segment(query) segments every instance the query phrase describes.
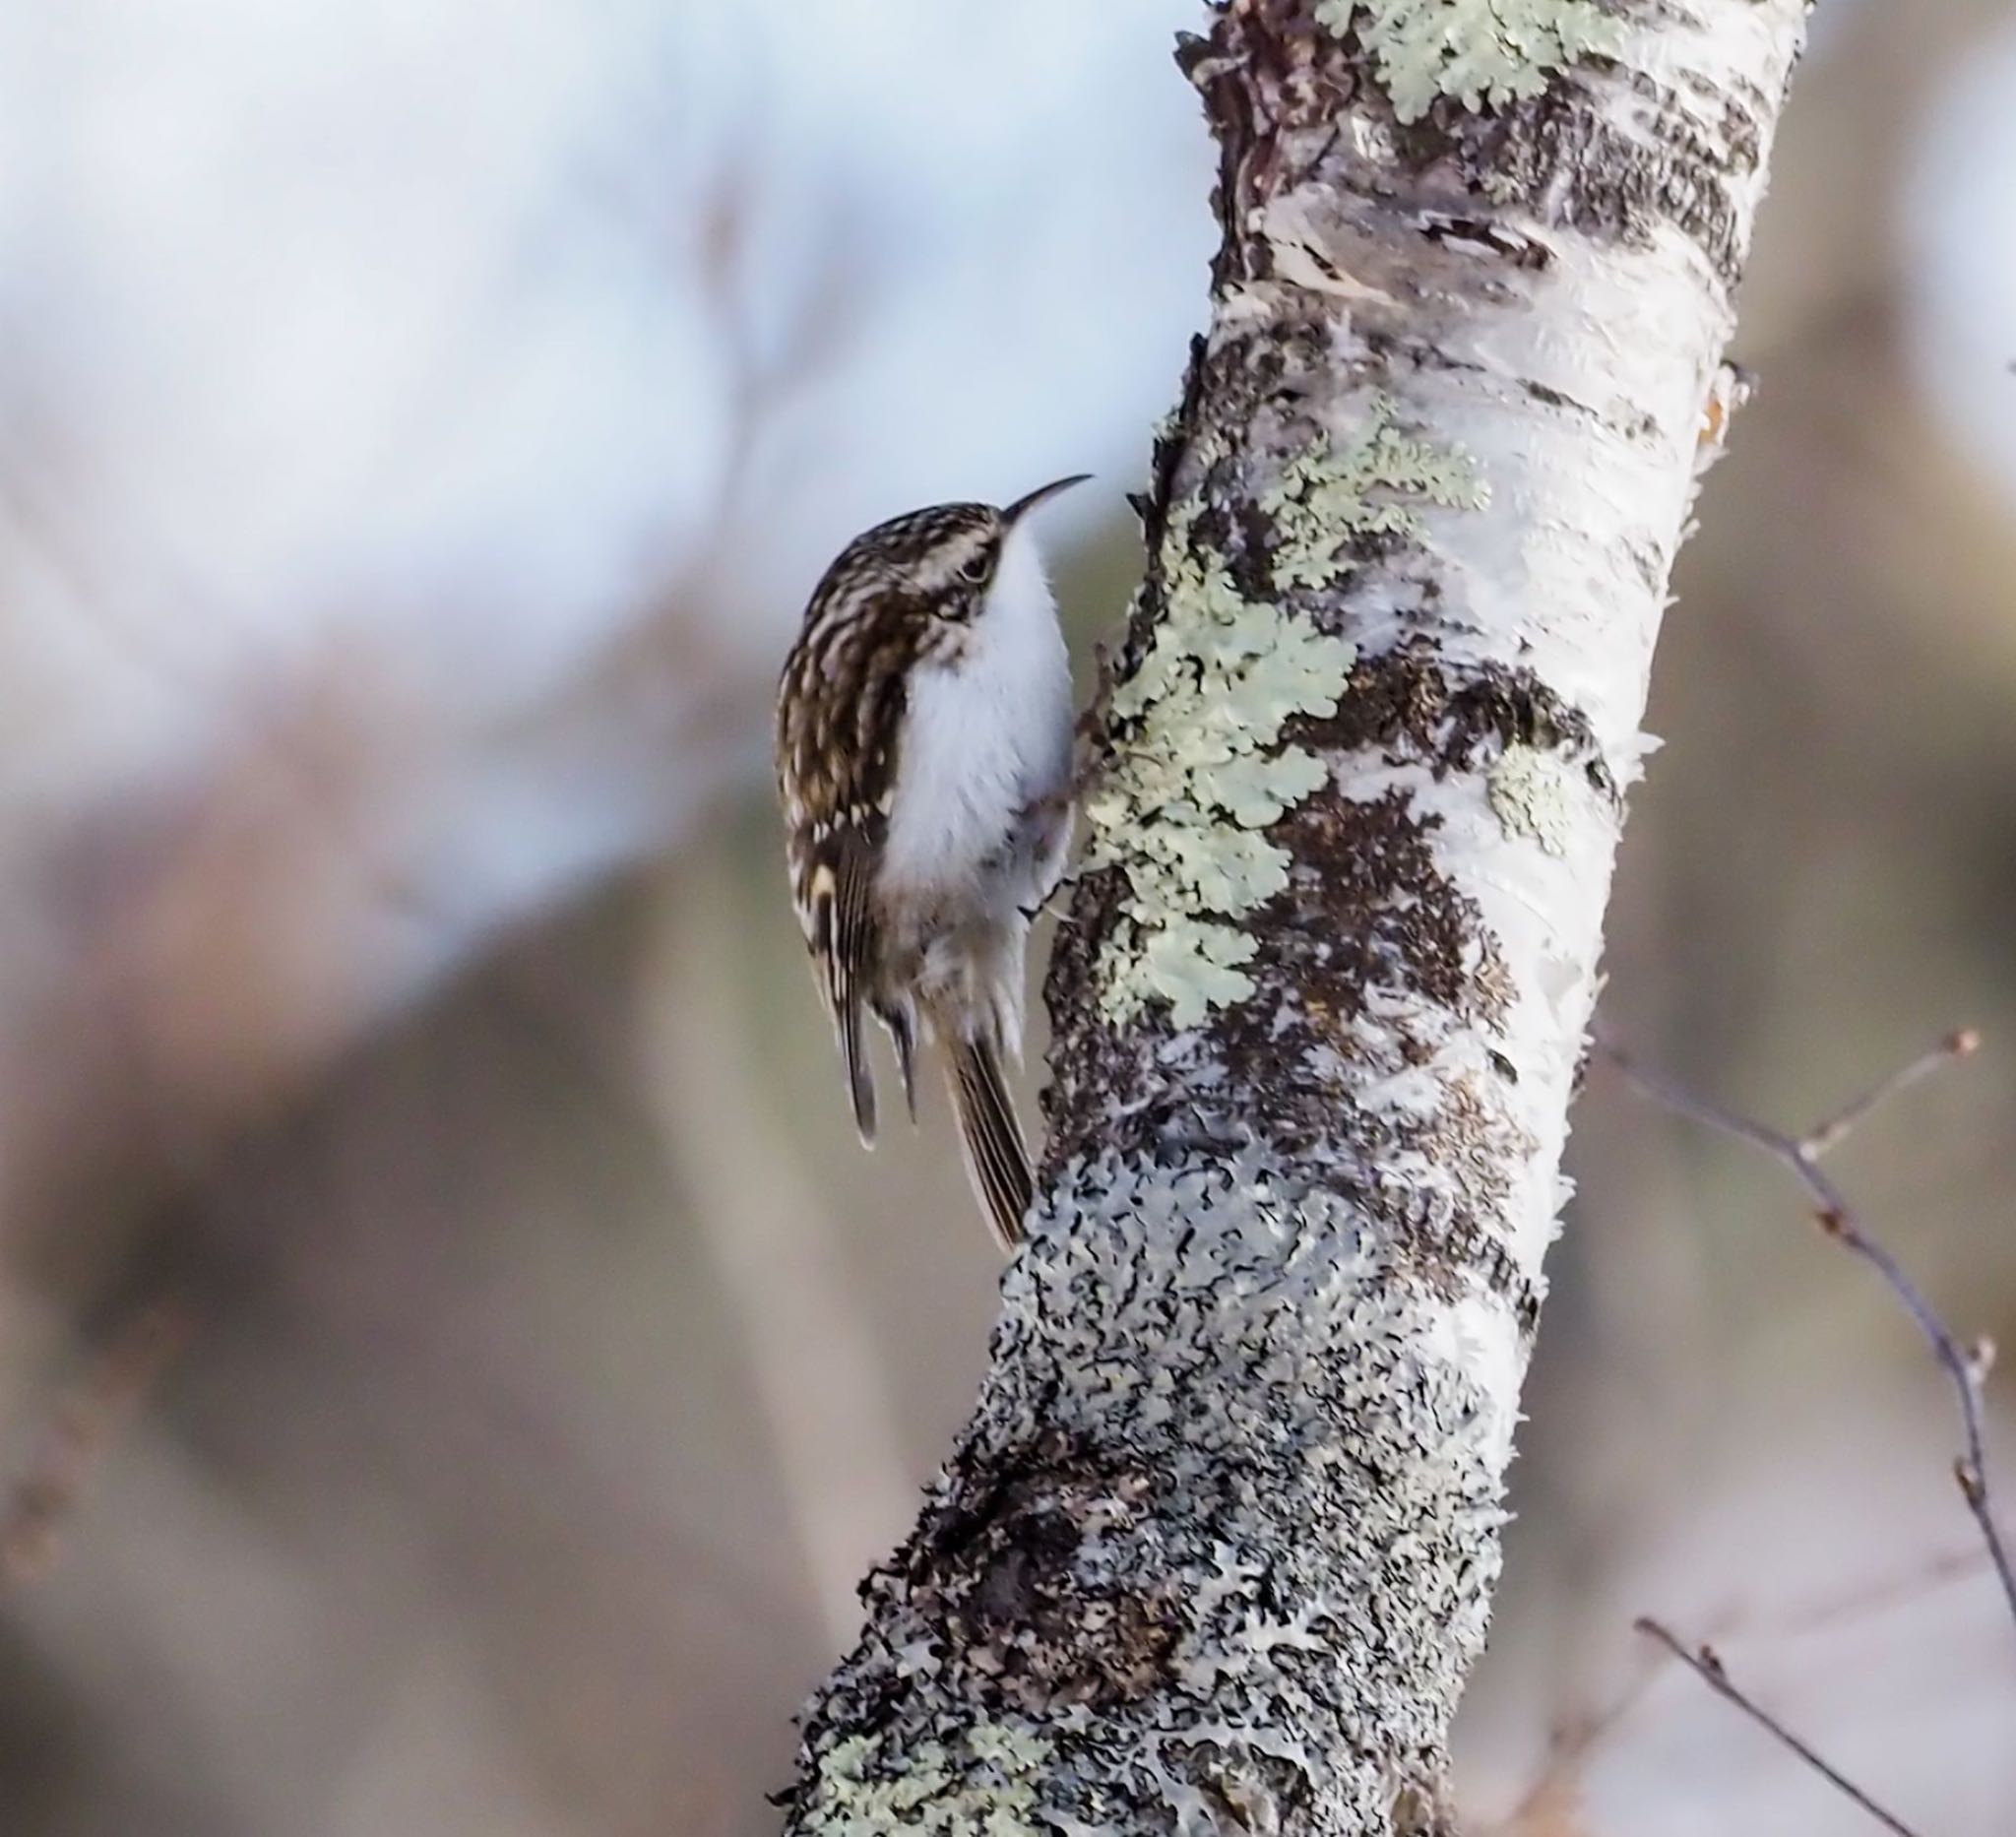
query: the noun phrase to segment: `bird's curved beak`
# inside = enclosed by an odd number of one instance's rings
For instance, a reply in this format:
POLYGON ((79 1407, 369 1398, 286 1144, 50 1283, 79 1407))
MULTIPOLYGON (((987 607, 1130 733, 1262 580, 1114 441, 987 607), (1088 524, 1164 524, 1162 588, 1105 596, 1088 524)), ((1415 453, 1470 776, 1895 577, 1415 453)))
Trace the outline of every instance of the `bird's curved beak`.
POLYGON ((1092 475, 1073 475, 1047 483, 1024 495, 1005 507, 1000 513, 1004 524, 1012 527, 1024 516, 1048 499, 1075 485, 1089 480, 1092 475))

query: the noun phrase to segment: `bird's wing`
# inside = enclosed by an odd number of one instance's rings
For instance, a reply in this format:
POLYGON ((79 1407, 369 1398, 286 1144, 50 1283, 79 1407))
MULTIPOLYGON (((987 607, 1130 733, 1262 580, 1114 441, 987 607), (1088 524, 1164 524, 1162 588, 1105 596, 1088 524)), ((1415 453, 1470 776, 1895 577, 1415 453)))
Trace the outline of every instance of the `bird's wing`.
POLYGON ((874 844, 859 830, 849 825, 814 842, 808 866, 797 887, 797 904, 821 991, 836 1033, 857 1130, 864 1144, 873 1143, 877 1111, 873 1079, 861 1043, 861 1008, 872 986, 879 948, 871 898, 875 858, 874 844))
POLYGON ((788 826, 793 897, 821 991, 835 1029, 856 1126, 864 1144, 874 1139, 876 1116, 874 1084, 861 1040, 861 1008, 877 1001, 881 948, 874 898, 895 777, 904 707, 904 679, 901 670, 851 668, 850 660, 808 643, 788 664, 779 737, 779 766, 788 826))

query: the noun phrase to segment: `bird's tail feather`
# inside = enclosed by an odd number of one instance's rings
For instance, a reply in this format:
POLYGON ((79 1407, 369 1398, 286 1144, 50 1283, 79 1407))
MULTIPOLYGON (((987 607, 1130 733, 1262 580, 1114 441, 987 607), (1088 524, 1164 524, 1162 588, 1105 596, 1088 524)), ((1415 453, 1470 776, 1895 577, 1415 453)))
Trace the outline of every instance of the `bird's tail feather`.
POLYGON ((863 1147, 872 1147, 875 1139, 877 1118, 875 1093, 872 1071, 864 1050, 858 1003, 850 996, 835 1008, 835 1026, 858 1135, 863 1147))
POLYGON ((947 1043, 948 1083, 959 1125, 968 1175, 1002 1247, 1012 1251, 1023 1235, 1023 1221, 1033 1197, 1033 1175, 1029 1155, 1003 1072, 999 1052, 991 1037, 954 1039, 947 1043))
POLYGON ((914 1067, 916 1029, 914 1010, 908 1001, 898 1001, 876 1008, 877 1015, 891 1039, 910 1118, 914 1124, 916 1119, 916 1105, 914 1084, 914 1067))

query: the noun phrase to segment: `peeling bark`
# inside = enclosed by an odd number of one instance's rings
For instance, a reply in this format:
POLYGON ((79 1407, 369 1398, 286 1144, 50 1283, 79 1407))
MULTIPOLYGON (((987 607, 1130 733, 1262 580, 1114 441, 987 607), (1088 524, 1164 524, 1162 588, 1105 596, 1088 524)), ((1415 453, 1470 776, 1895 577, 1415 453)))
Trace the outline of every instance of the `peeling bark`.
POLYGON ((977 1410, 907 1547, 866 1584, 867 1633, 807 1712, 790 1832, 1424 1834, 1455 1829, 1445 1782, 1448 1722, 1485 1628, 1516 1410, 1560 1201, 1566 1115, 1595 985, 1605 901, 1672 554, 1732 393, 1721 356, 1772 130, 1800 38, 1798 0, 1230 0, 1180 53, 1222 149, 1213 309, 1143 500, 1149 564, 1102 718, 1090 861, 1052 959, 1050 1137, 1031 1238, 1013 1266, 977 1410), (1561 27, 1508 38, 1513 15, 1561 27))

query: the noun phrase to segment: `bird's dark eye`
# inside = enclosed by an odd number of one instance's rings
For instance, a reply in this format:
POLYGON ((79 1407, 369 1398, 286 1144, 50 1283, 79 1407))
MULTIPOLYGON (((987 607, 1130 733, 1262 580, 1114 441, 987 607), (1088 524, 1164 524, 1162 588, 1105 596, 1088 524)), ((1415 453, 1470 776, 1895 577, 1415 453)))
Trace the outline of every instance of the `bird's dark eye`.
POLYGON ((958 572, 961 581, 975 588, 982 588, 988 584, 994 571, 995 551, 989 547, 979 551, 960 565, 958 572))

